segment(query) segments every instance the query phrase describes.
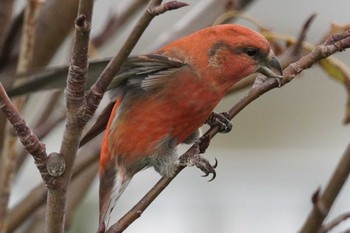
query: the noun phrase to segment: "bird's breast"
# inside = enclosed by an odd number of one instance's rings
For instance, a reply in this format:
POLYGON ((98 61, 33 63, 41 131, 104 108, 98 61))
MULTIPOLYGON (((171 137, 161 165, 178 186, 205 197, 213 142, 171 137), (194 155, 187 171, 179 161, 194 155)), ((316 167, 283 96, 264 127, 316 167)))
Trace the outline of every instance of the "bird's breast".
POLYGON ((125 159, 132 161, 138 156, 153 156, 159 147, 159 143, 170 141, 165 139, 174 139, 178 144, 182 142, 203 124, 211 113, 221 97, 204 89, 199 82, 189 82, 185 88, 178 85, 172 87, 136 100, 132 100, 124 99, 123 101, 128 102, 119 114, 117 119, 111 128, 111 138, 110 143, 117 154, 125 156, 125 159))

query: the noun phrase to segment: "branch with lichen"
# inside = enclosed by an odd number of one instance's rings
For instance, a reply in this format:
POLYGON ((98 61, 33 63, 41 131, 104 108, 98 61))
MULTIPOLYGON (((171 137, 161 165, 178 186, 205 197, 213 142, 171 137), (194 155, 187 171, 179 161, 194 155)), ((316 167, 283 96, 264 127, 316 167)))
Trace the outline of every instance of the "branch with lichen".
MULTIPOLYGON (((231 120, 241 111, 253 101, 265 93, 277 87, 282 87, 291 81, 299 74, 315 64, 337 52, 341 52, 350 47, 350 30, 349 30, 341 34, 333 35, 322 44, 318 46, 312 51, 295 62, 286 67, 283 72, 283 78, 279 80, 275 79, 267 79, 262 75, 259 74, 253 86, 246 95, 228 111, 228 115, 231 120)), ((173 177, 162 177, 158 182, 133 208, 114 224, 109 228, 108 233, 122 233, 128 226, 134 222, 168 185, 185 167, 180 166, 173 177)), ((333 193, 332 197, 333 201, 328 202, 327 210, 329 210, 335 198, 339 193, 340 189, 345 181, 344 176, 348 177, 350 170, 350 147, 347 160, 341 162, 345 168, 338 168, 337 171, 341 171, 344 173, 340 176, 333 177, 331 183, 336 183, 337 186, 325 189, 333 193)), ((320 224, 316 225, 318 226, 310 224, 318 230, 327 214, 319 215, 319 210, 315 209, 309 217, 312 223, 315 221, 320 224)), ((215 126, 210 128, 201 138, 205 141, 207 138, 211 139, 219 132, 219 127, 215 126)), ((179 157, 188 156, 188 154, 194 155, 197 147, 193 146, 179 157)), ((318 232, 316 231, 300 231, 304 233, 318 232)), ((329 192, 326 192, 322 195, 329 196, 329 192)))

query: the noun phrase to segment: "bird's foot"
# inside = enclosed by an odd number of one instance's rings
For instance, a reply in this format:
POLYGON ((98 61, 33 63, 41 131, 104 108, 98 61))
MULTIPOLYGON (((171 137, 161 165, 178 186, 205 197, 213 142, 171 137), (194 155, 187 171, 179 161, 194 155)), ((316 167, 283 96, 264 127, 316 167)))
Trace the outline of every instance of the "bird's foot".
POLYGON ((212 127, 214 126, 218 126, 219 128, 219 132, 222 133, 227 133, 231 131, 232 127, 232 123, 229 118, 230 117, 228 112, 216 113, 218 112, 212 112, 208 119, 207 118, 206 124, 207 124, 212 127))
POLYGON ((194 145, 193 150, 191 150, 187 152, 179 158, 179 165, 186 166, 195 166, 205 173, 204 174, 203 177, 210 175, 208 174, 212 174, 212 178, 209 181, 215 180, 216 174, 215 168, 216 168, 218 164, 217 159, 215 159, 215 161, 214 165, 211 165, 209 161, 200 154, 204 153, 209 144, 210 138, 207 136, 197 139, 194 145))

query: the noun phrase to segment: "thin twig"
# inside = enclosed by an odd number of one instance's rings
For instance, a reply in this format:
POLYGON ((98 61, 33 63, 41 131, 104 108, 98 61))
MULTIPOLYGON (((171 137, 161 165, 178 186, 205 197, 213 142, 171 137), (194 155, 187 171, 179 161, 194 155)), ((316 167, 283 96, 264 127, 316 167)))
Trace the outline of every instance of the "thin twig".
POLYGON ((343 214, 342 214, 338 216, 330 222, 322 226, 319 232, 317 233, 326 233, 330 231, 341 223, 345 221, 350 218, 350 212, 348 212, 343 214))
POLYGON ((296 43, 293 47, 293 49, 291 53, 292 56, 298 58, 298 59, 300 58, 300 54, 302 50, 303 46, 302 45, 306 38, 307 32, 308 32, 311 25, 316 16, 316 14, 314 13, 308 18, 304 24, 300 33, 298 39, 296 43))
MULTIPOLYGON (((50 177, 46 169, 45 162, 47 157, 45 147, 45 145, 41 143, 37 137, 32 133, 30 129, 26 124, 24 120, 13 105, 9 99, 1 83, 0 84, 0 107, 14 128, 17 135, 28 152, 32 155, 43 179, 46 183, 50 178, 50 177)), ((12 172, 6 172, 5 174, 6 169, 11 169, 11 171, 15 171, 15 166, 9 165, 7 162, 1 165, 7 167, 2 170, 1 182, 2 186, 7 186, 7 190, 2 188, 2 191, 6 191, 9 193, 11 183, 9 183, 11 180, 12 172)), ((1 208, 7 209, 7 202, 4 196, 1 200, 1 208)), ((2 228, 7 228, 3 224, 2 228)), ((13 162, 15 165, 15 160, 13 162)))
MULTIPOLYGON (((34 134, 41 140, 58 124, 65 119, 65 113, 59 113, 54 116, 50 117, 54 111, 55 108, 57 108, 57 103, 60 99, 61 95, 61 92, 55 92, 49 94, 48 99, 44 104, 43 102, 43 107, 41 111, 36 115, 38 116, 34 124, 33 130, 34 134)), ((27 157, 27 153, 25 149, 21 147, 18 152, 18 155, 16 159, 16 171, 19 171, 23 163, 27 157)))
MULTIPOLYGON (((335 200, 344 184, 350 173, 350 145, 349 145, 341 159, 338 164, 336 169, 328 183, 323 193, 318 196, 314 202, 313 208, 309 215, 300 232, 301 233, 307 233, 328 232, 322 230, 322 224, 324 220, 327 216, 335 200)), ((335 226, 331 226, 340 223, 333 222, 330 226, 331 229, 335 226)))
MULTIPOLYGON (((33 129, 34 134, 41 140, 49 134, 52 130, 54 128, 65 119, 65 113, 61 112, 63 113, 56 114, 56 116, 51 118, 47 120, 42 124, 33 129)), ((23 147, 19 149, 18 156, 16 160, 16 171, 19 171, 23 163, 27 157, 28 152, 27 152, 23 147)))
MULTIPOLYGON (((318 46, 311 52, 294 63, 289 65, 284 71, 284 76, 282 80, 270 79, 260 85, 254 85, 252 89, 236 104, 228 111, 229 117, 231 119, 233 118, 250 103, 265 93, 274 88, 283 86, 293 80, 297 74, 301 73, 304 70, 309 68, 314 64, 334 53, 342 51, 350 47, 350 30, 340 36, 332 37, 323 44, 318 46), (334 43, 329 43, 330 40, 334 43)), ((179 169, 175 172, 174 177, 162 177, 158 182, 135 206, 116 223, 109 228, 108 233, 119 233, 126 229, 132 222, 136 220, 155 199, 167 186, 183 169, 185 167, 179 167, 179 169)), ((216 126, 209 129, 202 137, 206 137, 213 138, 218 133, 219 127, 216 126)), ((185 154, 190 153, 192 154, 195 150, 193 145, 185 154)), ((345 164, 350 170, 350 161, 344 161, 340 164, 345 164)), ((306 231, 301 233, 312 232, 318 232, 316 231, 306 231)), ((259 75, 258 80, 265 76, 259 75)), ((345 181, 342 178, 341 181, 345 181)), ((311 217, 313 220, 314 216, 311 217)))
POLYGON ((17 111, 6 94, 6 93, 1 83, 0 84, 0 107, 14 128, 15 132, 26 149, 33 157, 43 179, 43 180, 47 182, 49 178, 49 176, 46 170, 45 162, 47 157, 45 145, 41 143, 37 137, 31 131, 22 117, 17 111))

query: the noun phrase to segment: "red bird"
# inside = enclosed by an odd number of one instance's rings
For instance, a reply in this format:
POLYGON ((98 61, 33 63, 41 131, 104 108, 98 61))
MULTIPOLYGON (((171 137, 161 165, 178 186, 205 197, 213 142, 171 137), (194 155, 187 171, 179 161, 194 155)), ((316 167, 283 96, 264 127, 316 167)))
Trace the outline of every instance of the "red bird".
MULTIPOLYGON (((243 26, 235 25, 221 25, 207 28, 175 41, 152 53, 128 59, 115 79, 114 84, 119 90, 119 96, 110 115, 102 144, 100 159, 100 225, 104 228, 108 221, 111 212, 117 200, 135 174, 145 168, 152 167, 163 176, 172 176, 179 163, 176 148, 179 143, 192 143, 198 136, 198 130, 207 120, 211 115, 214 108, 232 86, 243 78, 253 73, 258 72, 270 77, 279 78, 282 73, 282 69, 267 40, 260 34, 243 26)), ((206 160, 202 157, 199 163, 206 160)))

